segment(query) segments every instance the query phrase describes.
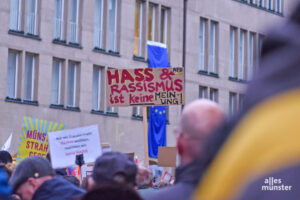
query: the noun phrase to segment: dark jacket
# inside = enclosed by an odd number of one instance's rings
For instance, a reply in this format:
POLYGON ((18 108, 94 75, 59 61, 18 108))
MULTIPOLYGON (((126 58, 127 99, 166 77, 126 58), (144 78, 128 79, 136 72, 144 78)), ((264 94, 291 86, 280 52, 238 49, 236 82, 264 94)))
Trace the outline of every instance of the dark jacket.
POLYGON ((180 200, 185 200, 189 199, 193 192, 198 182, 200 176, 196 176, 194 175, 199 173, 197 165, 193 162, 186 165, 182 165, 176 168, 176 181, 174 185, 167 187, 163 188, 144 197, 145 200, 175 200, 173 199, 180 200))
POLYGON ((43 183, 37 190, 34 194, 32 200, 68 200, 77 199, 81 197, 85 192, 84 190, 63 179, 64 178, 54 178, 43 183))

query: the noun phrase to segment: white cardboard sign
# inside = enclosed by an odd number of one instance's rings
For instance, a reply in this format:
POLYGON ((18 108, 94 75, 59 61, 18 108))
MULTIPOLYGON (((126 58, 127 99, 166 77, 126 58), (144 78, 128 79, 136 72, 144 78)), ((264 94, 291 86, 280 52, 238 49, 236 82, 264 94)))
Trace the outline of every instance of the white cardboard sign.
POLYGON ((95 162, 96 158, 102 154, 101 144, 98 132, 98 125, 90 126, 67 130, 54 132, 48 134, 49 140, 51 158, 52 168, 60 168, 69 167, 75 165, 76 155, 83 154, 85 164, 86 163, 91 163, 95 162))

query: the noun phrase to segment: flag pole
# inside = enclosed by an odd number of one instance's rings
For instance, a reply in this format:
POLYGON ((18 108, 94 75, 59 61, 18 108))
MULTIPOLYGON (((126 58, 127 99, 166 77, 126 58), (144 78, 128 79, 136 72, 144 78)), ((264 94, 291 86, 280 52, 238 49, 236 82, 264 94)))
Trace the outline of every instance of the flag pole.
POLYGON ((148 148, 148 129, 147 114, 147 106, 143 106, 143 121, 144 137, 144 150, 145 156, 144 154, 145 158, 144 161, 146 166, 150 165, 149 164, 148 148))

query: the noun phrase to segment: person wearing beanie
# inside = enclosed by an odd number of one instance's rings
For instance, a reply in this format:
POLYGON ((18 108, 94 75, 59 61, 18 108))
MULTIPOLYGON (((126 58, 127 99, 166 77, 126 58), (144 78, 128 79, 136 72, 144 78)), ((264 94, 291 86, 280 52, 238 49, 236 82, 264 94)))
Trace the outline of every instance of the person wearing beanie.
POLYGON ((114 182, 121 184, 124 184, 128 186, 133 188, 136 184, 137 165, 136 164, 130 157, 122 153, 118 152, 108 152, 98 157, 95 163, 92 176, 89 180, 89 189, 96 187, 102 184, 114 182))
POLYGON ((72 199, 79 198, 85 193, 84 190, 76 186, 63 178, 55 177, 55 173, 50 164, 49 161, 42 157, 37 156, 33 156, 25 159, 17 166, 11 177, 9 181, 10 186, 12 187, 13 193, 18 195, 22 200, 67 200, 72 199))

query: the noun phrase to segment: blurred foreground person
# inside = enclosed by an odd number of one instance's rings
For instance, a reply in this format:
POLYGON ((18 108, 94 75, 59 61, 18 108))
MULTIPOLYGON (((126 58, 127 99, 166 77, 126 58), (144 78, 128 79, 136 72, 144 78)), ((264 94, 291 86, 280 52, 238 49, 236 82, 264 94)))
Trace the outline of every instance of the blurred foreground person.
POLYGON ((206 172, 202 178, 195 194, 194 199, 205 200, 238 200, 280 200, 284 199, 291 200, 298 200, 300 196, 300 125, 299 121, 300 117, 300 58, 299 54, 300 50, 300 5, 298 5, 295 12, 292 15, 284 24, 279 25, 267 35, 263 43, 262 52, 260 62, 259 73, 255 74, 253 81, 249 85, 245 96, 244 107, 224 125, 222 132, 216 133, 208 145, 211 147, 207 153, 204 161, 205 163, 206 172))
POLYGON ((49 161, 44 158, 40 157, 30 157, 23 160, 16 168, 11 177, 9 182, 12 188, 14 193, 18 195, 22 200, 68 200, 78 198, 84 194, 84 190, 74 185, 68 181, 61 178, 56 178, 55 173, 50 164, 49 161))
POLYGON ((224 114, 222 110, 216 103, 209 100, 201 99, 203 100, 196 100, 185 106, 182 113, 179 123, 179 126, 177 132, 177 149, 181 159, 181 166, 177 167, 176 171, 175 182, 174 186, 167 187, 145 197, 145 199, 150 200, 160 199, 164 200, 173 199, 179 200, 184 199, 188 199, 195 187, 198 181, 198 177, 194 176, 193 172, 198 169, 192 163, 196 158, 201 157, 205 154, 204 143, 212 132, 218 127, 220 123, 224 118, 224 114))
POLYGON ((64 176, 63 177, 63 178, 76 186, 80 187, 80 182, 78 178, 74 176, 70 175, 66 175, 64 176))
POLYGON ((133 188, 129 186, 124 184, 120 184, 113 182, 110 183, 108 182, 104 183, 103 182, 100 186, 96 187, 84 195, 84 197, 80 200, 142 200, 137 193, 133 188))
POLYGON ((89 189, 91 189, 105 183, 109 182, 114 182, 127 185, 128 186, 133 188, 136 184, 135 180, 136 178, 137 170, 137 166, 135 162, 128 156, 119 152, 107 152, 102 155, 96 160, 94 165, 92 177, 89 178, 89 189))

